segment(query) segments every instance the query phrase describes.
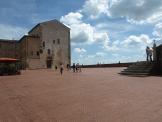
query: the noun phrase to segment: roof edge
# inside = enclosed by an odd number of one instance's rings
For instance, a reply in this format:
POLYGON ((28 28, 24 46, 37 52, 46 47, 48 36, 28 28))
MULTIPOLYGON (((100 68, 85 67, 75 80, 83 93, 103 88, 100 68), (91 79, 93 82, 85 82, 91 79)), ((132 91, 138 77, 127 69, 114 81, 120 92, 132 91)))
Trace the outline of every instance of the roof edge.
POLYGON ((7 39, 0 39, 0 42, 19 42, 19 40, 15 40, 7 39))
POLYGON ((24 38, 29 37, 35 38, 39 38, 39 36, 29 35, 25 35, 17 42, 21 42, 24 38))

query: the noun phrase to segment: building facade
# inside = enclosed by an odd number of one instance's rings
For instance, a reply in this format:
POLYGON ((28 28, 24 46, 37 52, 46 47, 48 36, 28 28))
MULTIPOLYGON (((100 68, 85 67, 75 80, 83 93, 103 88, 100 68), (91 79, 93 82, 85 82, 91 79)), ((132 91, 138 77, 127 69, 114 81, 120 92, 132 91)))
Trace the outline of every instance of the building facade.
POLYGON ((19 58, 19 47, 18 40, 12 40, 0 39, 0 57, 13 58, 19 58))
POLYGON ((10 47, 10 46, 5 50, 1 48, 0 49, 1 52, 3 52, 3 56, 0 52, 0 57, 9 57, 16 58, 20 59, 21 63, 23 69, 29 69, 48 68, 55 68, 55 66, 59 67, 62 63, 65 67, 68 63, 70 66, 71 62, 71 56, 70 37, 70 28, 69 28, 63 24, 56 20, 52 20, 50 21, 49 21, 37 24, 35 27, 28 32, 28 35, 24 35, 19 41, 2 41, 6 44, 3 44, 1 40, 0 42, 0 46, 3 47, 9 42, 10 42, 12 46, 10 47), (11 53, 11 48, 16 52, 14 54, 10 54, 10 56, 7 56, 10 51, 11 53), (14 50, 12 47, 14 47, 15 46, 14 50))

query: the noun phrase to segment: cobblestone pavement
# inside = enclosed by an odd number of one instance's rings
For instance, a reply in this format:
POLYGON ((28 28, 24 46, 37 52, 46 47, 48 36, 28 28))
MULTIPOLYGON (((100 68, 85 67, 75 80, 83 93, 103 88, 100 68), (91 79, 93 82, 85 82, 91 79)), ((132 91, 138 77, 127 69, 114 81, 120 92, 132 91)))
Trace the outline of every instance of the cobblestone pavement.
POLYGON ((0 122, 162 122, 162 77, 131 77, 123 76, 118 74, 123 68, 96 68, 92 69, 83 69, 82 73, 77 73, 69 72, 65 71, 61 77, 58 71, 43 69, 45 70, 31 70, 23 71, 21 75, 13 76, 0 76, 0 122))

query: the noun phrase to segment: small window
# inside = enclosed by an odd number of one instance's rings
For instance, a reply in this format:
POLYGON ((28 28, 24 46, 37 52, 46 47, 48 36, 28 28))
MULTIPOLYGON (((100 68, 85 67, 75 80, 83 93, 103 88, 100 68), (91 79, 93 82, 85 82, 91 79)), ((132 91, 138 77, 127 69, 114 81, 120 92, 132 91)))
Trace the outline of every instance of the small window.
POLYGON ((51 51, 50 53, 50 49, 47 50, 47 51, 50 56, 51 51))
POLYGON ((0 47, 1 49, 1 45, 0 43, 0 47))
POLYGON ((43 40, 43 49, 45 46, 45 42, 43 40))
POLYGON ((58 44, 60 44, 60 39, 57 39, 58 44))
POLYGON ((53 40, 53 44, 55 44, 55 40, 53 40))
POLYGON ((39 56, 39 51, 36 52, 37 56, 39 56))

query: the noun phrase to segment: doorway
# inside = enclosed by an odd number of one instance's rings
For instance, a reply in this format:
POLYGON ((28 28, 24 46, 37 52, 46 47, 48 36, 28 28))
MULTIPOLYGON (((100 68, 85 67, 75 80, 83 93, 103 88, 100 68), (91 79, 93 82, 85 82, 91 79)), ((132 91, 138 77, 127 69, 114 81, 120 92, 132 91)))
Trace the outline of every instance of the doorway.
POLYGON ((52 60, 47 60, 47 68, 52 68, 52 60))
POLYGON ((46 62, 47 66, 47 68, 52 68, 52 58, 50 57, 48 57, 46 62))

